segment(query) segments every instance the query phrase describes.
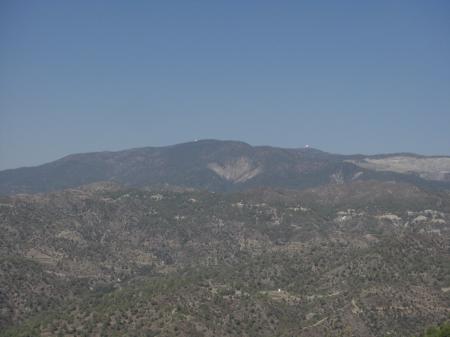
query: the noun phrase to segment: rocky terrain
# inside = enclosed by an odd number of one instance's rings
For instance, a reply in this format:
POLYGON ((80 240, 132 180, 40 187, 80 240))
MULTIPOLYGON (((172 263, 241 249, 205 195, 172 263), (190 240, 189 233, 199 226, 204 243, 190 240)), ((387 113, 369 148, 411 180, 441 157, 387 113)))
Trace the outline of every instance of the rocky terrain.
POLYGON ((422 178, 429 180, 444 181, 449 180, 450 174, 450 157, 426 157, 411 155, 390 155, 392 156, 381 157, 377 156, 373 158, 365 158, 361 160, 349 160, 349 161, 361 167, 379 171, 388 171, 402 173, 410 173, 417 174, 422 178))
MULTIPOLYGON (((0 336, 306 336, 410 336, 422 333, 425 327, 443 322, 450 317, 450 193, 444 189, 430 189, 403 182, 368 180, 347 181, 343 172, 344 181, 302 190, 262 188, 223 193, 179 188, 134 188, 110 182, 95 183, 71 189, 40 194, 22 194, 0 197, 0 336)), ((238 158, 233 169, 216 159, 208 161, 217 164, 205 169, 211 176, 244 184, 263 174, 267 166, 238 158)), ((312 152, 318 158, 313 167, 319 170, 335 165, 320 152, 312 152)), ((312 168, 309 161, 301 168, 305 173, 312 168)))
POLYGON ((373 180, 406 182, 423 188, 450 189, 450 157, 427 157, 410 154, 378 155, 374 156, 352 155, 347 156, 328 153, 312 148, 287 149, 265 146, 251 146, 245 143, 234 141, 201 140, 199 141, 163 147, 149 147, 113 152, 102 152, 71 155, 40 166, 0 171, 0 195, 5 195, 54 191, 102 181, 112 181, 131 187, 142 188, 146 187, 157 188, 178 187, 202 189, 219 192, 234 191, 243 191, 250 188, 276 188, 299 189, 311 188, 329 184, 341 184, 347 182, 373 180))

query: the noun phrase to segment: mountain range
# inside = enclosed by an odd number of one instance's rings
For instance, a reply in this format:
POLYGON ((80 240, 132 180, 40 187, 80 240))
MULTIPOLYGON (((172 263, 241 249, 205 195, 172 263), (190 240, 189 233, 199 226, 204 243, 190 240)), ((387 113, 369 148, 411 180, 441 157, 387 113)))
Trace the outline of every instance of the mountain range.
POLYGON ((233 141, 204 140, 166 147, 71 155, 41 166, 0 171, 0 337, 60 336, 207 337, 324 337, 412 337, 423 333, 426 327, 444 323, 441 328, 429 331, 428 336, 445 336, 450 313, 450 157, 424 156, 404 153, 371 156, 331 154, 310 148, 288 149, 251 145, 233 141))
POLYGON ((163 147, 146 147, 114 152, 100 152, 70 155, 63 158, 40 166, 20 168, 0 171, 0 195, 43 192, 68 188, 101 181, 112 181, 131 187, 174 187, 204 189, 218 192, 243 190, 262 187, 296 189, 310 188, 333 183, 337 184, 358 180, 396 181, 409 183, 425 188, 450 188, 450 157, 442 156, 423 156, 405 153, 368 156, 362 155, 343 155, 333 154, 310 148, 287 149, 267 146, 252 146, 243 142, 211 140, 201 140, 192 142, 163 147))

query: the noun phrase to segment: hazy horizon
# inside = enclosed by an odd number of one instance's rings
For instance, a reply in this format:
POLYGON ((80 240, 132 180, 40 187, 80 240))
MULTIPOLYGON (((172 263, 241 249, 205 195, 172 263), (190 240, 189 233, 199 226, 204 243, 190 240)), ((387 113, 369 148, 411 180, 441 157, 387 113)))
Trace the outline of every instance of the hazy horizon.
POLYGON ((446 1, 383 1, 364 3, 354 1, 328 2, 232 2, 221 3, 199 2, 192 4, 184 2, 101 2, 97 1, 55 2, 45 0, 37 2, 2 1, 0 7, 0 169, 39 165, 70 154, 151 146, 162 146, 207 138, 240 140, 250 144, 292 148, 307 145, 328 152, 345 154, 358 153, 368 154, 402 152, 410 152, 427 155, 450 155, 450 3, 446 1))
POLYGON ((61 159, 67 156, 72 155, 91 153, 112 152, 117 152, 148 147, 166 147, 178 145, 186 143, 192 143, 200 141, 206 141, 210 140, 228 142, 226 141, 235 142, 242 142, 246 143, 251 146, 256 147, 265 146, 277 148, 295 149, 298 148, 306 148, 314 149, 334 154, 347 155, 368 155, 366 156, 389 154, 410 154, 426 156, 450 157, 450 154, 441 153, 431 154, 425 154, 414 152, 401 151, 397 152, 383 152, 385 153, 377 152, 372 153, 350 152, 335 152, 327 151, 323 149, 312 146, 308 144, 290 147, 276 146, 276 145, 261 143, 263 144, 252 144, 241 140, 233 139, 220 139, 208 138, 206 139, 196 139, 184 141, 177 143, 168 144, 160 145, 150 145, 127 148, 109 149, 98 150, 81 152, 67 153, 55 158, 42 162, 31 165, 27 165, 15 167, 0 168, 0 171, 13 169, 39 166, 47 163, 61 159))

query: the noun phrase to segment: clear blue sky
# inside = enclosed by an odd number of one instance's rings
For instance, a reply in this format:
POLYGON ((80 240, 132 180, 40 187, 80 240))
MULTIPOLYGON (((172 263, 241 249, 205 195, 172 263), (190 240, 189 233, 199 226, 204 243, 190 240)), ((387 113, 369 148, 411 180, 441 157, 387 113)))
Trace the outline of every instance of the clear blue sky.
POLYGON ((341 1, 87 1, 32 1, 0 0, 0 169, 40 164, 70 153, 120 149, 152 145, 166 145, 201 138, 237 139, 254 145, 265 144, 288 147, 300 147, 306 144, 328 151, 343 153, 367 153, 409 151, 427 154, 450 154, 450 1, 415 0, 341 1))

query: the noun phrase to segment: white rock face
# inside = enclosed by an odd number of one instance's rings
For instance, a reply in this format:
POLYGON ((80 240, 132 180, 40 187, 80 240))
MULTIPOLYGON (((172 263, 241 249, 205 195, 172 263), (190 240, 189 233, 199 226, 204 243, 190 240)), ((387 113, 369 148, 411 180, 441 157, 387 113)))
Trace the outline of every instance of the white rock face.
POLYGON ((376 217, 379 219, 384 220, 388 220, 392 222, 398 222, 402 220, 402 218, 394 214, 386 213, 388 214, 383 214, 376 217))
POLYGON ((413 219, 413 223, 417 223, 424 222, 428 220, 427 217, 423 216, 424 215, 421 215, 417 216, 417 217, 413 219))
POLYGON ((245 157, 241 157, 236 160, 228 162, 224 166, 217 163, 209 163, 207 167, 216 173, 216 174, 225 179, 234 183, 244 182, 253 178, 262 172, 262 167, 255 165, 252 161, 245 157))
POLYGON ((351 162, 361 167, 381 171, 389 171, 401 173, 409 173, 411 172, 419 174, 422 178, 432 180, 447 180, 450 174, 450 157, 429 157, 397 156, 391 156, 393 157, 380 158, 376 159, 372 158, 366 158, 363 160, 348 160, 351 162))
POLYGON ((356 217, 357 217, 361 216, 365 214, 364 212, 358 212, 354 209, 348 209, 346 210, 339 211, 335 214, 338 216, 334 219, 335 222, 340 223, 348 221, 356 217))
POLYGON ((332 183, 339 184, 343 184, 344 182, 344 178, 342 172, 343 171, 338 171, 340 172, 336 172, 331 175, 330 174, 330 179, 332 183))
MULTIPOLYGON (((397 226, 401 226, 402 224, 402 218, 395 214, 387 213, 385 214, 383 214, 376 216, 377 219, 381 221, 388 221, 393 224, 391 225, 397 226)), ((409 226, 408 225, 408 223, 406 223, 402 225, 405 227, 409 226)))
POLYGON ((151 196, 151 199, 157 201, 159 201, 163 199, 164 198, 163 195, 159 194, 155 194, 151 196))

